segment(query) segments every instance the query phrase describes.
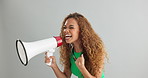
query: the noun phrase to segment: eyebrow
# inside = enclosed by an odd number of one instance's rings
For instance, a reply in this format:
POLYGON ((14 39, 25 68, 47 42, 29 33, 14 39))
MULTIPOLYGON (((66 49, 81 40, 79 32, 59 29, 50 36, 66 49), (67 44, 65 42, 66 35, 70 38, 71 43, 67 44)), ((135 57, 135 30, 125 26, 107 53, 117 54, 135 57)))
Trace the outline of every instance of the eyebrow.
MULTIPOLYGON (((73 25, 69 25, 69 27, 75 26, 73 25)), ((67 25, 62 26, 65 27, 67 25)))

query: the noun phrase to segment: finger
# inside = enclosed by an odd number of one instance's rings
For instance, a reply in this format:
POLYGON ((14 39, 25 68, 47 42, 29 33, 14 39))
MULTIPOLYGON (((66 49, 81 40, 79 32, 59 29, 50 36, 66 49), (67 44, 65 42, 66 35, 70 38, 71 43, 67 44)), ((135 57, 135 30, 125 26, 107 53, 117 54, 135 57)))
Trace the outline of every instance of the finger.
POLYGON ((45 58, 49 58, 46 54, 45 58))
POLYGON ((47 52, 45 52, 46 57, 47 56, 47 52))
POLYGON ((51 61, 49 60, 45 60, 45 63, 49 63, 51 61))
POLYGON ((50 58, 56 58, 54 56, 50 56, 50 58))
POLYGON ((54 58, 46 56, 43 58, 48 59, 49 59, 49 60, 54 58))
POLYGON ((45 59, 51 59, 49 57, 45 56, 45 59))
POLYGON ((45 63, 49 63, 51 60, 51 58, 46 58, 45 61, 45 63))
POLYGON ((83 57, 83 54, 80 56, 83 57))

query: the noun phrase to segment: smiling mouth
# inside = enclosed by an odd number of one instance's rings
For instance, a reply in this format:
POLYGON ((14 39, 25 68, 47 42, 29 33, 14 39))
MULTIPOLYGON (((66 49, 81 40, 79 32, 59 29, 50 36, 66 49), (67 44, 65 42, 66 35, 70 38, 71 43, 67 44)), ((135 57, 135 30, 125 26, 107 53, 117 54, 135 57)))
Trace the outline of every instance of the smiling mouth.
POLYGON ((71 35, 65 35, 65 39, 68 40, 73 36, 71 35))

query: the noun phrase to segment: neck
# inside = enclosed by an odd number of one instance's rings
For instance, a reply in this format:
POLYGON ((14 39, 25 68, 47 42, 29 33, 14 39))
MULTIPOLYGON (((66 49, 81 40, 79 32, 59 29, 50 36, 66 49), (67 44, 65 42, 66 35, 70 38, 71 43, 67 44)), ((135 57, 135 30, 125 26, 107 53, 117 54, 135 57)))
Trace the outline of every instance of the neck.
POLYGON ((82 48, 80 41, 76 41, 78 42, 73 43, 74 49, 74 51, 79 53, 80 51, 81 53, 83 49, 82 48))

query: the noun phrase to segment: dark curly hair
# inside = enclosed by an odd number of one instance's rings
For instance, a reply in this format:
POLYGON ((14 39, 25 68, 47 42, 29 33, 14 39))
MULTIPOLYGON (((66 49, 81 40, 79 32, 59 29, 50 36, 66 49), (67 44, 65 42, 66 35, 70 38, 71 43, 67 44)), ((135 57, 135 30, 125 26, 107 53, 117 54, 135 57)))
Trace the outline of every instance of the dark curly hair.
POLYGON ((70 58, 71 52, 70 52, 72 48, 68 43, 67 44, 64 37, 63 28, 63 27, 67 19, 72 18, 76 20, 80 29, 80 32, 79 37, 81 41, 83 50, 83 52, 85 60, 85 66, 89 72, 93 75, 95 75, 99 70, 100 72, 100 68, 101 70, 103 65, 104 67, 104 58, 106 55, 106 51, 105 51, 103 43, 101 39, 95 32, 91 26, 91 25, 86 18, 82 15, 78 13, 71 13, 73 14, 69 14, 64 20, 62 24, 61 32, 60 35, 63 41, 63 45, 60 48, 60 61, 62 65, 68 69, 70 69, 70 58))

